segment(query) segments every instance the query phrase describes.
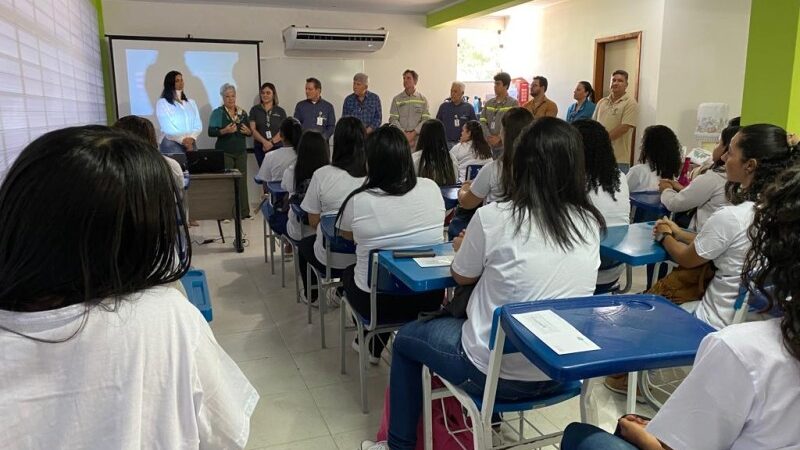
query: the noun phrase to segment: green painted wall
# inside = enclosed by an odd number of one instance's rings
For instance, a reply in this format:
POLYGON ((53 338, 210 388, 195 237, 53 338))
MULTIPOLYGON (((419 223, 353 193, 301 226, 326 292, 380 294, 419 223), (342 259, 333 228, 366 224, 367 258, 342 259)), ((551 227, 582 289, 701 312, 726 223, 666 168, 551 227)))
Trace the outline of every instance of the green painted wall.
POLYGON ((485 15, 503 9, 529 2, 531 0, 464 0, 461 2, 434 12, 428 13, 426 17, 426 27, 431 28, 438 27, 450 24, 458 20, 467 19, 485 15))
POLYGON ((771 123, 795 132, 800 131, 800 0, 752 0, 742 110, 742 124, 763 123, 771 123))
POLYGON ((107 41, 105 37, 104 22, 102 6, 102 0, 91 0, 92 5, 94 6, 97 12, 98 22, 98 38, 100 43, 101 59, 104 87, 107 122, 110 125, 116 121, 116 115, 114 109, 113 87, 111 77, 110 54, 107 41))

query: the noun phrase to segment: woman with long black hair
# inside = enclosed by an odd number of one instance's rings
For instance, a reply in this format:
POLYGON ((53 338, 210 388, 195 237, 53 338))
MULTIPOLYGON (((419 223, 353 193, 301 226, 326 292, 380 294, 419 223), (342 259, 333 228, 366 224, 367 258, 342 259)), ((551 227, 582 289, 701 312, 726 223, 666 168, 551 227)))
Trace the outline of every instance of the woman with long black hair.
POLYGON ((456 184, 458 177, 458 164, 454 157, 450 154, 447 146, 445 130, 442 122, 436 119, 429 119, 422 124, 415 151, 412 156, 414 170, 418 176, 431 179, 439 186, 450 186, 456 184))
POLYGON ((177 71, 170 71, 165 75, 162 94, 156 104, 156 115, 159 125, 161 134, 163 137, 159 145, 159 150, 165 154, 182 153, 197 150, 196 141, 202 130, 202 124, 197 106, 194 100, 187 98, 184 88, 184 80, 182 74, 177 71))

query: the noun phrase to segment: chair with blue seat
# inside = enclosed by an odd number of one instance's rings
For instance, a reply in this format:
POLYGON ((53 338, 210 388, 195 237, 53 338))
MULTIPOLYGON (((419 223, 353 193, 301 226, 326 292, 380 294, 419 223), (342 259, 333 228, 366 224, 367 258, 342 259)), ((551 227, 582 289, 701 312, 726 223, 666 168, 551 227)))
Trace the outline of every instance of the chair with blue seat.
POLYGON ((467 166, 465 173, 465 177, 467 181, 472 180, 474 180, 483 166, 482 164, 472 164, 467 166))
POLYGON ((262 183, 268 195, 262 201, 260 207, 264 220, 263 227, 264 241, 265 263, 269 260, 271 263, 271 274, 275 275, 275 262, 274 257, 275 249, 275 245, 281 241, 281 235, 286 235, 286 223, 288 219, 288 210, 283 210, 283 199, 288 193, 280 188, 280 181, 262 183))
MULTIPOLYGON (((493 427, 492 416, 501 413, 517 413, 518 417, 515 432, 518 440, 512 444, 504 442, 499 448, 538 448, 559 443, 562 432, 544 433, 524 417, 524 412, 557 404, 580 395, 582 387, 581 381, 565 382, 556 392, 542 396, 537 396, 517 401, 505 402, 496 400, 496 391, 499 379, 499 373, 503 355, 518 352, 512 343, 505 340, 504 330, 498 325, 502 308, 497 308, 493 315, 490 344, 490 360, 482 398, 473 396, 440 377, 445 387, 432 391, 431 383, 432 373, 426 365, 422 370, 424 442, 424 450, 433 450, 432 441, 432 401, 452 396, 458 400, 467 412, 472 424, 473 448, 477 450, 494 448, 492 442, 493 427), (525 423, 538 433, 535 437, 525 438, 525 423)), ((447 430, 453 435, 467 430, 447 430)), ((500 424, 511 424, 504 420, 500 424)))
MULTIPOLYGON (((287 231, 278 235, 279 241, 291 247, 294 255, 298 255, 299 242, 289 236, 287 231)), ((308 220, 306 212, 302 210, 298 204, 290 203, 289 207, 294 214, 294 220, 296 220, 302 224, 308 224, 308 220)), ((300 303, 300 296, 299 273, 300 271, 298 257, 293 257, 293 263, 295 274, 295 281, 296 301, 300 303)), ((285 258, 281 258, 281 277, 282 287, 285 287, 285 258)))
POLYGON ((207 322, 211 322, 213 318, 213 314, 210 294, 204 270, 192 268, 180 279, 189 300, 203 315, 207 322))

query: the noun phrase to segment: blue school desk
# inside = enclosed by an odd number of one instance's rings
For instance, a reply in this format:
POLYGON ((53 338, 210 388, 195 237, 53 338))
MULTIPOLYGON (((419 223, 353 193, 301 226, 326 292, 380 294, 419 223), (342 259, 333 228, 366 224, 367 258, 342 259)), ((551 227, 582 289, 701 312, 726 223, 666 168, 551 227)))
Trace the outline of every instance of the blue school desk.
MULTIPOLYGON (((392 250, 383 250, 378 252, 378 264, 412 291, 421 292, 444 289, 456 286, 456 282, 451 275, 450 266, 430 267, 425 268, 421 267, 411 258, 394 258, 392 250)), ((450 255, 454 254, 452 243, 444 243, 425 247, 423 248, 433 250, 436 255, 450 255)))
POLYGON ((458 192, 461 186, 443 186, 440 187, 442 195, 445 205, 445 209, 448 210, 454 208, 458 205, 458 192))
MULTIPOLYGON (((668 254, 661 244, 653 239, 652 230, 655 222, 644 222, 627 225, 622 225, 607 228, 607 232, 600 242, 600 256, 606 258, 626 264, 626 283, 621 292, 629 292, 631 285, 632 267, 653 264, 658 265, 670 259, 668 254)), ((657 276, 658 272, 657 267, 653 274, 657 276)))
MULTIPOLYGON (((629 372, 628 412, 634 412, 636 396, 629 393, 635 392, 637 371, 689 365, 693 363, 699 344, 705 336, 716 330, 662 297, 651 295, 608 295, 602 296, 508 304, 502 307, 499 320, 503 333, 498 333, 498 349, 504 338, 506 347, 510 344, 552 379, 561 381, 586 380, 618 373, 629 372), (517 314, 551 309, 601 349, 562 355, 558 355, 513 316, 517 314)), ((581 405, 582 418, 588 411, 588 393, 591 383, 583 382, 581 405)), ((595 416, 589 423, 598 423, 595 416)))

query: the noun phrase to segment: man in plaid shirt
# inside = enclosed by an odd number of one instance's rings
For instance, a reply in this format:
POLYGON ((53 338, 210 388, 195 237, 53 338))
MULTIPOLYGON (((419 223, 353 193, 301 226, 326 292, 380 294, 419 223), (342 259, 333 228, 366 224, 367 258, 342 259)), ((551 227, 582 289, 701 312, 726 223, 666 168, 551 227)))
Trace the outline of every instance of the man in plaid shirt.
POLYGON ((375 93, 368 91, 368 76, 363 73, 356 73, 353 79, 353 94, 348 95, 344 100, 342 111, 342 117, 351 116, 360 119, 366 128, 367 133, 370 133, 381 125, 382 119, 382 110, 380 98, 375 93))

